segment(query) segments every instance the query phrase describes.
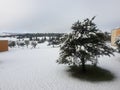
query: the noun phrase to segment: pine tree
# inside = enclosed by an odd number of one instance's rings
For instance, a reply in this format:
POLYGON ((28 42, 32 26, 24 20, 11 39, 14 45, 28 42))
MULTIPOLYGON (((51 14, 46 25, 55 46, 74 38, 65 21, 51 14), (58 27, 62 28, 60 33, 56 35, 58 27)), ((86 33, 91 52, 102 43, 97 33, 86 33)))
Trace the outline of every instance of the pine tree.
POLYGON ((73 30, 72 32, 68 34, 68 36, 64 42, 60 49, 61 50, 60 52, 60 56, 58 60, 56 61, 60 64, 66 64, 75 66, 79 67, 82 66, 82 71, 85 72, 86 70, 85 66, 87 61, 89 61, 93 64, 91 65, 96 65, 97 63, 97 58, 102 55, 103 57, 103 55, 107 55, 108 56, 113 55, 114 49, 113 49, 109 46, 106 44, 105 39, 104 33, 102 33, 99 29, 98 30, 96 25, 93 21, 95 17, 94 16, 91 20, 87 18, 88 19, 86 19, 82 22, 77 21, 77 22, 73 24, 72 28, 73 30))

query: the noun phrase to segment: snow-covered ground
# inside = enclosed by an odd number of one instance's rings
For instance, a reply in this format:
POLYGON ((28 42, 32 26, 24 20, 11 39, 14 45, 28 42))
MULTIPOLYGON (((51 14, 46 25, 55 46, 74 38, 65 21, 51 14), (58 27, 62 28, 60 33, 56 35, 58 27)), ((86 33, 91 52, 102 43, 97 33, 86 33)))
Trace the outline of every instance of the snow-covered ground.
POLYGON ((0 90, 120 90, 120 55, 118 54, 116 54, 115 58, 113 55, 111 58, 107 57, 102 57, 99 59, 99 63, 98 65, 103 68, 110 71, 110 72, 114 74, 115 77, 114 80, 109 81, 93 82, 82 80, 75 78, 72 77, 67 71, 68 67, 65 65, 58 65, 56 62, 57 57, 58 59, 59 49, 60 48, 52 48, 45 43, 44 44, 40 44, 36 49, 26 48, 9 48, 9 51, 5 52, 0 52, 0 90))

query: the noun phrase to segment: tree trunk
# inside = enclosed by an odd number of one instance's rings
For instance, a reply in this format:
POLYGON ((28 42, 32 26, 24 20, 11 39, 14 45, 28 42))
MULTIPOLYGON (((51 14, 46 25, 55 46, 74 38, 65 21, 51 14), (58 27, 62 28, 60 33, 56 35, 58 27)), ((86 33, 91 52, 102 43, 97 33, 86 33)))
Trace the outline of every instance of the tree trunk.
POLYGON ((85 63, 84 58, 81 59, 82 63, 82 72, 86 72, 85 63))
POLYGON ((96 58, 94 62, 94 67, 96 67, 98 62, 97 55, 96 58))

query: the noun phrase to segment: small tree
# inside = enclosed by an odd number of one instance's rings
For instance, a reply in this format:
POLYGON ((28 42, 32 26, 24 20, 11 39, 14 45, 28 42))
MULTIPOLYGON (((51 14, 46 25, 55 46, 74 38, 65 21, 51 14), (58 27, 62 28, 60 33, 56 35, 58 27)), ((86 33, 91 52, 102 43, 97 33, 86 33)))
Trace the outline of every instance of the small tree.
POLYGON ((118 52, 120 53, 120 37, 118 37, 118 38, 115 42, 115 43, 117 47, 118 52))
POLYGON ((33 41, 31 42, 32 48, 36 48, 37 42, 33 41))
POLYGON ((16 45, 15 41, 9 41, 8 46, 11 47, 11 48, 16 46, 16 45))
POLYGON ((29 40, 25 40, 25 44, 27 47, 27 49, 29 44, 30 44, 29 40))
POLYGON ((113 49, 107 45, 105 41, 104 34, 98 29, 97 28, 95 23, 93 23, 93 21, 95 17, 94 17, 90 20, 91 19, 86 19, 82 22, 77 21, 72 27, 73 31, 69 34, 68 35, 68 36, 64 42, 60 49, 61 50, 59 59, 56 61, 60 64, 66 64, 75 66, 80 67, 82 64, 82 71, 85 72, 86 70, 85 66, 87 61, 93 62, 91 63, 94 65, 98 64, 97 63, 97 58, 102 55, 106 55, 108 56, 113 55, 114 49, 113 49))
POLYGON ((105 38, 106 41, 109 42, 111 41, 111 37, 110 33, 106 32, 104 32, 105 38))

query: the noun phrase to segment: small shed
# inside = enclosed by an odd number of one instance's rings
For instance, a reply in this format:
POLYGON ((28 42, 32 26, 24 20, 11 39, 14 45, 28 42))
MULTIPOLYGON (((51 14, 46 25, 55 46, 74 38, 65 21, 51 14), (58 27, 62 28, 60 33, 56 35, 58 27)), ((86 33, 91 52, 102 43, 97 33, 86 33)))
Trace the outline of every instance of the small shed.
POLYGON ((120 35, 120 28, 119 28, 112 30, 111 37, 111 42, 112 46, 115 46, 116 45, 115 42, 120 35))
POLYGON ((0 52, 7 51, 8 51, 8 40, 0 40, 0 52))

